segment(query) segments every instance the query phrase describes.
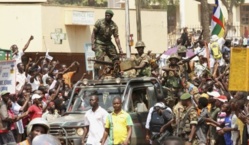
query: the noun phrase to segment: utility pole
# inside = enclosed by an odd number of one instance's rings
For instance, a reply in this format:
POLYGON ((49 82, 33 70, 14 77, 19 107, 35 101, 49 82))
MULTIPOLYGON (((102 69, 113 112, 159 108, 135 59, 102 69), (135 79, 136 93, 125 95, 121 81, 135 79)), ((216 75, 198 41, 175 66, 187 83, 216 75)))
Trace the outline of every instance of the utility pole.
POLYGON ((141 20, 141 0, 135 0, 136 8, 136 15, 137 29, 137 41, 142 40, 142 35, 141 20))
POLYGON ((125 20, 126 34, 126 57, 129 58, 130 58, 131 54, 130 43, 130 22, 129 7, 129 0, 125 0, 125 20))

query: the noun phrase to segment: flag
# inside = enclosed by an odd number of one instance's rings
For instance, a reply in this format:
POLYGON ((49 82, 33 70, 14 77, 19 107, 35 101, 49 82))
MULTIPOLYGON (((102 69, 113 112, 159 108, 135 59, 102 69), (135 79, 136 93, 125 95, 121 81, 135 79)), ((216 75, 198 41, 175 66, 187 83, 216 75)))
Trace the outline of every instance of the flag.
POLYGON ((216 35, 220 37, 223 37, 224 35, 225 30, 224 17, 220 6, 218 0, 215 0, 215 2, 216 6, 214 7, 213 12, 211 23, 211 35, 216 35))
POLYGON ((53 60, 53 57, 48 54, 48 49, 45 55, 45 59, 46 58, 50 60, 53 60))

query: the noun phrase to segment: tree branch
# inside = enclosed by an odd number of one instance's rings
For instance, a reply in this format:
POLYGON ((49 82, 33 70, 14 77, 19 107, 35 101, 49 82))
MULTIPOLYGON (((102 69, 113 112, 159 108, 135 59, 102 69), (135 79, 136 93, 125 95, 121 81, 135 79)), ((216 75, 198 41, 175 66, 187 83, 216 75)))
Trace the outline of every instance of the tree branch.
MULTIPOLYGON (((227 9, 229 9, 229 5, 227 1, 228 0, 221 0, 221 1, 226 8, 227 9)), ((233 1, 235 0, 231 0, 233 1)))

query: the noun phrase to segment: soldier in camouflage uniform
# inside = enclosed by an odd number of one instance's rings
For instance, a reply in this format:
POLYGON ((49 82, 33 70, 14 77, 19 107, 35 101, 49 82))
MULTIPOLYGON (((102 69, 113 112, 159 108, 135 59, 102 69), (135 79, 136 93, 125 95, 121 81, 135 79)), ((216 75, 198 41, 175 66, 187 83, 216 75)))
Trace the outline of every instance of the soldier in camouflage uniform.
MULTIPOLYGON (((118 47, 119 51, 122 55, 122 49, 120 43, 118 31, 118 27, 114 21, 112 21, 112 18, 114 14, 111 10, 106 10, 105 15, 105 17, 106 18, 97 20, 97 21, 94 26, 91 38, 92 46, 92 50, 95 52, 96 60, 104 61, 105 54, 106 55, 111 59, 115 66, 116 62, 118 62, 119 58, 115 45, 112 43, 111 38, 113 36, 114 36, 116 44, 118 47)), ((94 66, 96 77, 100 77, 98 73, 100 68, 100 65, 96 64, 94 66)), ((115 75, 117 75, 118 72, 113 72, 116 73, 115 75)))
POLYGON ((136 47, 138 53, 136 55, 135 61, 136 65, 131 69, 135 69, 137 72, 137 77, 141 77, 145 76, 149 77, 151 76, 151 72, 150 59, 151 59, 150 56, 149 56, 145 53, 144 52, 145 45, 143 41, 138 41, 135 46, 135 49, 136 47))
POLYGON ((191 95, 187 93, 185 93, 180 97, 182 105, 185 107, 185 108, 182 114, 182 116, 180 116, 180 121, 177 127, 178 132, 178 136, 185 140, 185 145, 196 145, 197 143, 195 133, 197 122, 198 120, 197 115, 197 111, 193 104, 192 103, 191 99, 191 95))
POLYGON ((170 107, 172 108, 175 105, 176 101, 177 92, 179 92, 182 88, 180 76, 180 68, 178 64, 176 63, 178 63, 180 59, 177 54, 174 54, 170 56, 169 61, 170 62, 168 66, 167 66, 162 69, 166 72, 164 78, 163 86, 164 86, 168 89, 167 92, 168 96, 166 100, 166 104, 170 107))
MULTIPOLYGON (((188 61, 189 62, 181 63, 179 65, 180 69, 180 73, 182 76, 182 78, 185 78, 186 82, 187 80, 188 82, 193 74, 192 70, 191 72, 190 62, 188 61)), ((186 57, 187 48, 186 47, 182 45, 178 45, 177 48, 178 46, 177 52, 180 57, 181 62, 183 59, 183 58, 187 58, 186 57)))

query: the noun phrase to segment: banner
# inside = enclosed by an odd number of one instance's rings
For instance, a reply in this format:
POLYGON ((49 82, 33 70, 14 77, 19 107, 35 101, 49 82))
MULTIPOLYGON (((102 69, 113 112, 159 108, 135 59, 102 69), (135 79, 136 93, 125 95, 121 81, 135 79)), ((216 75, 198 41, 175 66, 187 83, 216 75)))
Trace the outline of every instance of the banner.
POLYGON ((15 69, 16 63, 15 65, 16 61, 0 61, 0 92, 5 91, 5 90, 10 92, 11 93, 15 93, 16 79, 16 70, 18 69, 15 69))
POLYGON ((89 59, 94 59, 95 57, 95 53, 96 52, 92 51, 91 43, 86 43, 84 46, 85 58, 85 63, 87 72, 88 71, 93 71, 94 67, 94 62, 93 61, 89 61, 89 59))
POLYGON ((249 64, 249 49, 243 48, 232 48, 231 50, 230 63, 229 82, 229 91, 249 91, 249 64))

